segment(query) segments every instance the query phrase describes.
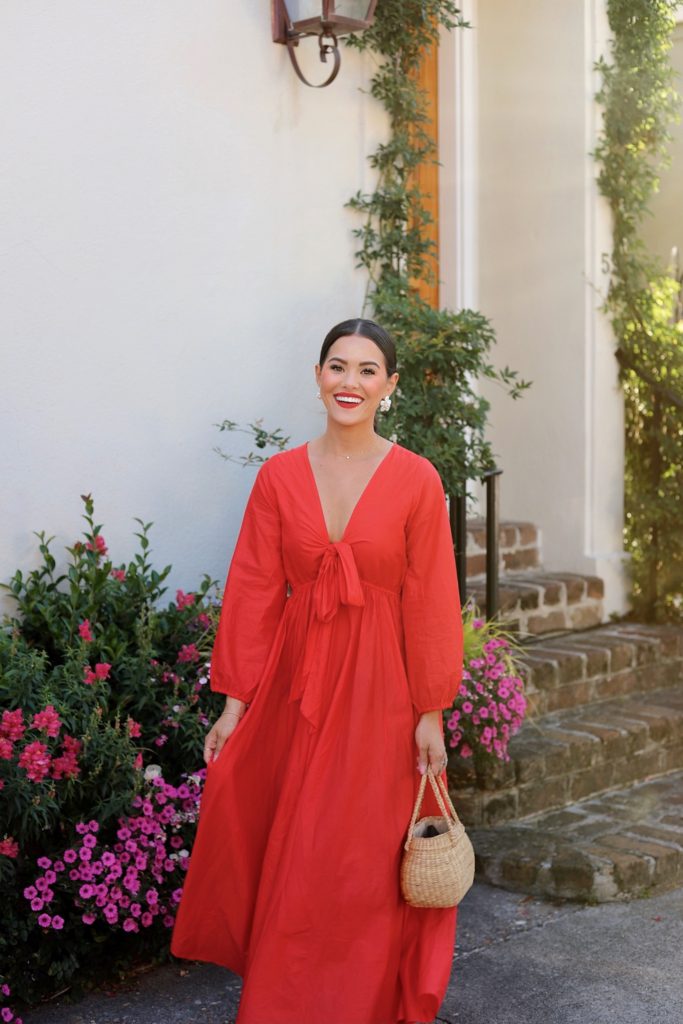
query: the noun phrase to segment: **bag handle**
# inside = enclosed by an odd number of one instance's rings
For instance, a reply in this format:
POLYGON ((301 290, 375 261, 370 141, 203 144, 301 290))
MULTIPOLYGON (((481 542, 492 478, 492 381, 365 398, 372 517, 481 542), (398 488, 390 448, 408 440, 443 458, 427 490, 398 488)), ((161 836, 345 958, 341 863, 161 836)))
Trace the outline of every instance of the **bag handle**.
POLYGON ((420 785, 406 839, 404 849, 408 849, 412 833, 423 798, 428 776, 439 807, 448 823, 449 833, 453 840, 455 836, 455 828, 461 824, 450 797, 448 789, 441 775, 435 777, 429 764, 421 779, 420 785), (441 791, 442 788, 453 819, 452 823, 446 808, 441 791))

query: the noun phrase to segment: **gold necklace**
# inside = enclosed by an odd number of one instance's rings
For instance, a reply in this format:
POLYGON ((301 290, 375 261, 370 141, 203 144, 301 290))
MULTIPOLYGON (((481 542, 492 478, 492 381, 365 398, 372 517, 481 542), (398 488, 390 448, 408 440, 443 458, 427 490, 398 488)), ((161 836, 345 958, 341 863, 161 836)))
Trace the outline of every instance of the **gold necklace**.
POLYGON ((326 453, 331 454, 337 457, 343 457, 348 460, 352 458, 357 458, 364 455, 371 454, 379 454, 379 452, 376 452, 371 449, 365 452, 359 453, 352 456, 347 454, 339 453, 326 453))

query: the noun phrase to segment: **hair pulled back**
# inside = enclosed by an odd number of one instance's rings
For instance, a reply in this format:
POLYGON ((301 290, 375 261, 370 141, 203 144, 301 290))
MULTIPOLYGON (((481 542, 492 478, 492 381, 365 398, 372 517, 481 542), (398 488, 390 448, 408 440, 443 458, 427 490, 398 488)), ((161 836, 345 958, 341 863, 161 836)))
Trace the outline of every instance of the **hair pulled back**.
POLYGON ((380 349, 384 357, 388 377, 397 371, 397 360, 395 344, 389 333, 383 327, 371 320, 358 318, 344 321, 334 326, 328 333, 323 342, 320 354, 319 363, 321 368, 331 346, 338 338, 347 336, 358 335, 373 341, 380 349))

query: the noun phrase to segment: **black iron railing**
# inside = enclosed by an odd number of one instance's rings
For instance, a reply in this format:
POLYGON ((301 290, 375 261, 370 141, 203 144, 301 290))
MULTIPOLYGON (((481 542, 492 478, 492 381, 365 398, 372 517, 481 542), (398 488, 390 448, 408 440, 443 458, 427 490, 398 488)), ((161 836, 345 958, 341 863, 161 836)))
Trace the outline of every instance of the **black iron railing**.
MULTIPOLYGON (((497 614, 499 603, 498 580, 499 558, 499 498, 501 469, 494 469, 487 472, 480 478, 486 489, 486 618, 491 619, 497 614)), ((466 569, 467 565, 466 544, 467 533, 466 518, 466 495, 462 494, 450 500, 450 521, 454 544, 461 605, 467 601, 467 584, 466 569)))

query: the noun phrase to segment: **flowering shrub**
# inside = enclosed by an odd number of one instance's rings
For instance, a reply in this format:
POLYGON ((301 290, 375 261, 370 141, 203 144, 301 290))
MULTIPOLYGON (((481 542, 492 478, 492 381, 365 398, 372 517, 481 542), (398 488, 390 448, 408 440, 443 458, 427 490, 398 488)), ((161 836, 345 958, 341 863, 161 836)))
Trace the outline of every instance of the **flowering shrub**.
MULTIPOLYGON (((177 591, 175 601, 162 604, 169 567, 157 573, 149 561, 149 524, 140 523, 139 549, 128 564, 115 565, 93 515, 92 497, 84 495, 86 530, 67 550, 67 566, 60 574, 45 533, 38 534, 42 565, 25 575, 18 571, 4 587, 16 601, 16 612, 0 631, 0 895, 3 908, 0 960, 13 996, 29 1003, 64 987, 81 988, 137 959, 164 957, 193 837, 204 771, 202 753, 206 728, 223 701, 209 690, 207 665, 219 612, 214 583, 206 576, 196 592, 177 591)), ((0 1022, 14 1011, 0 1003, 0 1022)))
POLYGON ((167 929, 172 927, 182 891, 182 877, 187 868, 205 769, 175 787, 164 781, 159 765, 149 765, 145 772, 146 790, 133 798, 132 805, 139 812, 119 818, 115 843, 101 842, 99 822, 95 819, 75 823, 77 839, 54 859, 43 855, 36 860, 41 872, 23 891, 40 928, 62 931, 67 920, 72 928, 100 924, 127 932, 137 932, 160 924, 167 929))
POLYGON ((11 987, 0 977, 0 1020, 9 1024, 23 1024, 21 1017, 17 1017, 6 1001, 8 1000, 11 993, 11 987))
POLYGON ((523 683, 515 668, 513 653, 516 647, 510 636, 497 625, 478 616, 473 602, 468 602, 463 611, 464 643, 464 664, 461 684, 453 706, 445 714, 445 729, 450 747, 463 759, 472 758, 476 770, 483 770, 494 760, 509 761, 508 744, 510 739, 521 727, 526 711, 523 683))

